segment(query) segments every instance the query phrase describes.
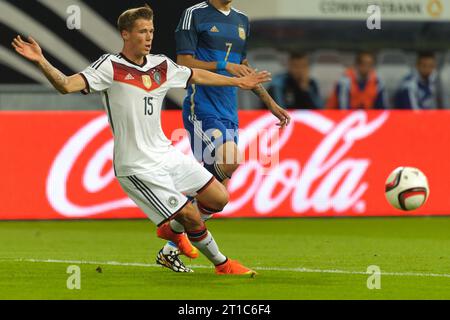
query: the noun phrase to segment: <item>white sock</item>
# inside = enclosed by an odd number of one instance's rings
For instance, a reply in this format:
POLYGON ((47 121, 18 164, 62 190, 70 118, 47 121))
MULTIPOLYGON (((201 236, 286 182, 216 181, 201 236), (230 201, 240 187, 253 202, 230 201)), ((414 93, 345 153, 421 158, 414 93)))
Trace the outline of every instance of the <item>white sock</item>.
POLYGON ((194 198, 193 204, 194 206, 200 214, 202 221, 205 222, 211 218, 212 218, 213 215, 211 214, 206 214, 202 213, 198 207, 198 203, 194 198))
MULTIPOLYGON (((185 232, 184 226, 175 220, 171 220, 169 223, 173 231, 180 233, 185 232)), ((197 201, 193 201, 193 204, 199 212, 202 220, 204 222, 208 220, 213 216, 209 214, 205 214, 199 211, 197 204, 197 201)))
POLYGON ((163 248, 163 254, 165 255, 169 255, 173 252, 177 250, 178 250, 178 248, 175 243, 174 243, 170 241, 168 242, 167 242, 163 248))
POLYGON ((212 218, 212 215, 210 214, 206 214, 200 213, 202 221, 205 222, 211 218, 212 218))
MULTIPOLYGON (((171 241, 168 241, 163 248, 163 254, 167 255, 176 250, 178 250, 178 248, 176 244, 171 241)), ((169 223, 170 226, 172 230, 178 233, 183 233, 184 231, 184 226, 175 220, 171 220, 169 223)))
MULTIPOLYGON (((184 226, 178 222, 172 219, 169 223, 173 231, 180 233, 185 232, 184 226)), ((171 251, 174 251, 178 249, 177 245, 174 243, 170 241, 168 241, 163 248, 163 254, 167 255, 168 253, 169 255, 171 251)), ((206 221, 210 219, 212 215, 208 215, 206 214, 200 213, 202 221, 206 221)))
MULTIPOLYGON (((180 233, 185 232, 184 226, 175 220, 173 218, 169 223, 173 231, 180 233)), ((166 243, 166 244, 163 248, 163 254, 167 255, 168 253, 169 255, 171 251, 174 251, 178 249, 178 248, 175 243, 174 243, 170 241, 166 243)), ((202 220, 204 222, 208 220, 213 216, 211 215, 202 213, 198 208, 196 199, 195 198, 192 202, 193 204, 199 212, 202 220)))
POLYGON ((195 241, 195 239, 191 239, 191 243, 215 265, 221 264, 221 263, 225 262, 227 258, 220 252, 217 244, 209 231, 205 230, 207 234, 206 237, 199 241, 195 241))

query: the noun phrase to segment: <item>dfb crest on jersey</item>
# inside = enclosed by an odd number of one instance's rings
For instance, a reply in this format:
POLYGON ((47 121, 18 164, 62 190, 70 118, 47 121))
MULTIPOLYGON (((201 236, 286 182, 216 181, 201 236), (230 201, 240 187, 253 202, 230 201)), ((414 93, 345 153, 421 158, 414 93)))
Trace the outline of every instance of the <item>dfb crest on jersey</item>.
POLYGON ((220 138, 222 136, 222 132, 218 129, 216 129, 212 132, 212 136, 216 139, 220 138))
POLYGON ((151 77, 148 75, 142 75, 142 81, 144 85, 147 89, 150 89, 152 85, 151 77))
POLYGON ((161 76, 159 72, 157 71, 156 71, 153 76, 154 79, 157 84, 160 85, 161 83, 161 76))
POLYGON ((242 40, 246 40, 246 33, 244 27, 240 26, 239 26, 238 30, 239 32, 239 36, 242 40))
POLYGON ((178 199, 176 197, 172 196, 170 197, 169 198, 167 202, 168 204, 171 208, 175 208, 178 204, 178 199))

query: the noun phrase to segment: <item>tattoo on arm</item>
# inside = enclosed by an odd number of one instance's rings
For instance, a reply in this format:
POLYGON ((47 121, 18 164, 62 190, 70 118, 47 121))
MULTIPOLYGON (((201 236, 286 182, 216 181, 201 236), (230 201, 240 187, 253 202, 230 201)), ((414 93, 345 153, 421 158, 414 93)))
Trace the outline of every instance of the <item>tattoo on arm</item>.
POLYGON ((261 84, 256 87, 256 88, 252 90, 253 93, 259 97, 264 104, 268 107, 272 105, 273 100, 272 98, 264 87, 261 84))
POLYGON ((54 87, 59 91, 63 90, 66 84, 67 86, 68 83, 68 77, 56 68, 51 65, 47 60, 44 60, 40 65, 40 67, 44 74, 54 87))
MULTIPOLYGON (((273 98, 270 95, 264 87, 260 84, 254 89, 252 89, 252 92, 259 97, 264 104, 265 106, 269 108, 274 102, 273 98)), ((252 68, 248 62, 248 60, 246 59, 241 63, 243 64, 251 68, 252 68)))

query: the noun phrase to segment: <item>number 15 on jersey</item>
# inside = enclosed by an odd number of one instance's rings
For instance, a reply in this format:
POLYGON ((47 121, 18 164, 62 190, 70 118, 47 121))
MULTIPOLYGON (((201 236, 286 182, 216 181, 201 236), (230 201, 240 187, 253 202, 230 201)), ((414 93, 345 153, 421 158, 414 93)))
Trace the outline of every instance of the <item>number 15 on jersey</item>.
POLYGON ((144 115, 152 115, 153 113, 153 105, 152 103, 153 97, 144 97, 144 115))

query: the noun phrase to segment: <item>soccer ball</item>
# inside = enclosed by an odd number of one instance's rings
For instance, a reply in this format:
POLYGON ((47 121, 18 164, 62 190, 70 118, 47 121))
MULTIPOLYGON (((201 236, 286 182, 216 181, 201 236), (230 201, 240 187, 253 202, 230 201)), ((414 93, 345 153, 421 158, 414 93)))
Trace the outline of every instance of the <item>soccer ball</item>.
POLYGON ((419 169, 412 167, 399 167, 392 172, 387 178, 385 188, 385 194, 388 201, 391 205, 398 209, 407 211, 416 209, 422 206, 428 198, 429 194, 429 185, 426 177, 419 169))

